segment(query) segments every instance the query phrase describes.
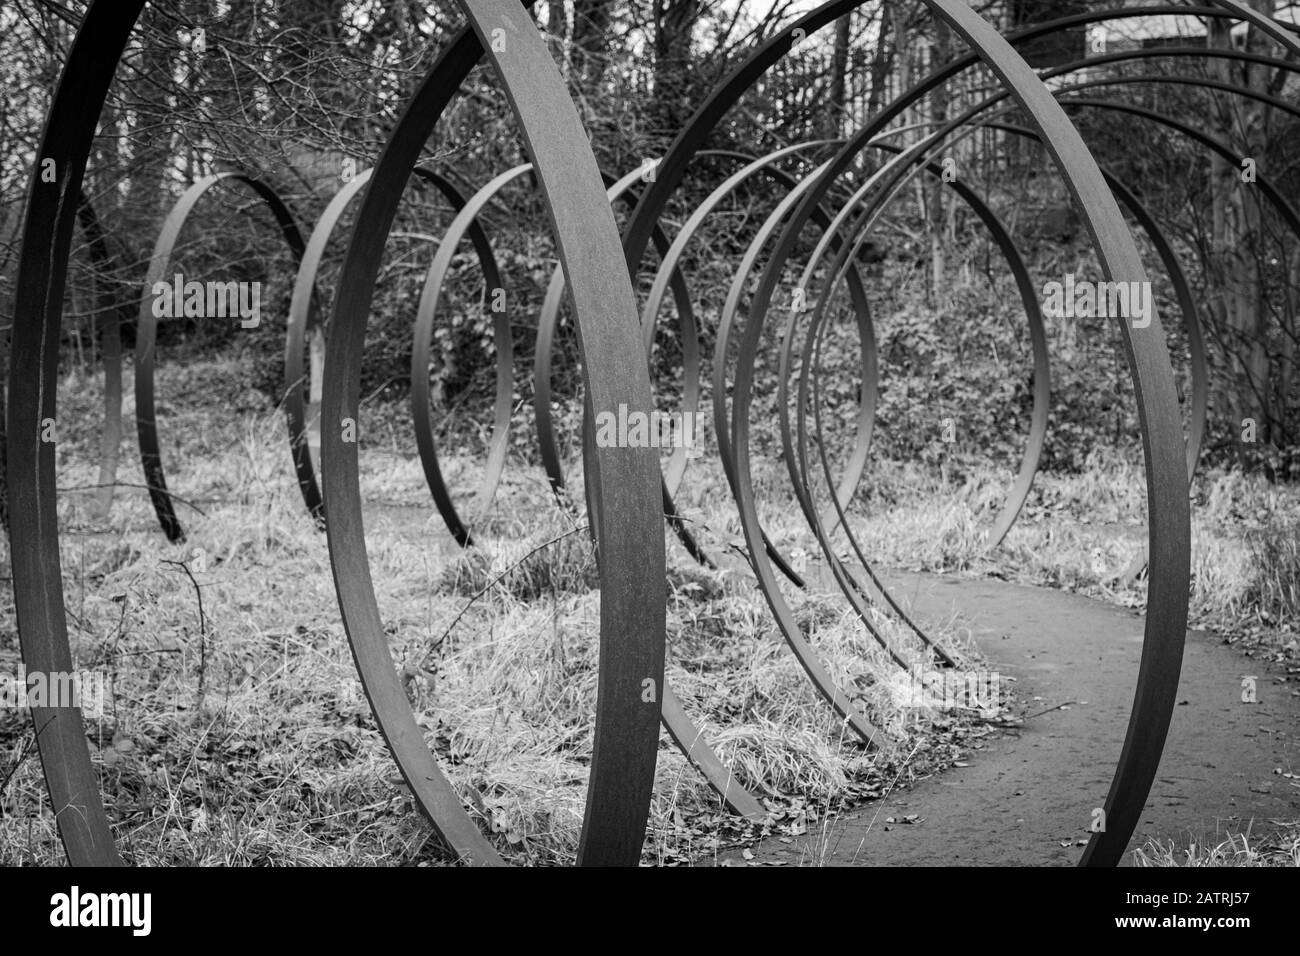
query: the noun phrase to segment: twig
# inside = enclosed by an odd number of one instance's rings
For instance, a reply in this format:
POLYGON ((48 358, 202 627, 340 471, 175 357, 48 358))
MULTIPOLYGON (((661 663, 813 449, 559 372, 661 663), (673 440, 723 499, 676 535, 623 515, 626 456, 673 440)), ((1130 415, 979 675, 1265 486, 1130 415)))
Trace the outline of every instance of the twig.
POLYGON ((586 529, 587 525, 578 525, 535 547, 497 575, 472 596, 440 636, 435 640, 426 653, 425 660, 445 641, 460 620, 475 602, 503 579, 507 575, 519 567, 530 558, 551 545, 586 529))
POLYGON ((186 562, 163 559, 161 563, 175 566, 181 568, 189 579, 196 593, 200 628, 200 663, 196 707, 201 703, 203 697, 206 666, 206 619, 202 602, 201 588, 186 562))
POLYGON ((143 489, 151 492, 160 491, 169 498, 190 508, 203 517, 207 517, 206 512, 188 500, 167 490, 144 484, 125 482, 108 482, 86 485, 72 486, 61 488, 61 492, 95 490, 110 487, 134 488, 143 489))
POLYGON ((1020 719, 1024 721, 1035 718, 1070 705, 1078 703, 1078 701, 1069 700, 1027 716, 1020 719))
POLYGON ((31 751, 30 744, 36 739, 33 737, 24 736, 23 740, 16 759, 11 769, 0 782, 0 795, 3 795, 9 787, 10 783, 27 758, 31 751))

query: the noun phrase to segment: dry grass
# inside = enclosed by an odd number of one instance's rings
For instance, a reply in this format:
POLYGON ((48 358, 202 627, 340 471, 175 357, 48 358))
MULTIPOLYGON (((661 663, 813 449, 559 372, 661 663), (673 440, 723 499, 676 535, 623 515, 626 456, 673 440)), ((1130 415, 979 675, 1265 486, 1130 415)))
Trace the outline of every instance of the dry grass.
MULTIPOLYGON (((95 482, 98 381, 68 381, 61 387, 58 458, 65 593, 77 665, 113 673, 112 710, 87 726, 90 747, 125 856, 139 864, 437 864, 446 859, 399 779, 362 696, 338 617, 324 538, 306 521, 291 475, 281 421, 237 382, 230 364, 161 370, 162 439, 172 488, 206 511, 179 508, 191 537, 184 547, 165 544, 140 489, 122 489, 107 525, 93 521, 85 488, 95 482), (200 623, 193 587, 173 560, 198 565, 206 618, 200 623)), ((560 513, 538 468, 512 462, 495 509, 476 530, 480 547, 458 554, 429 502, 404 407, 362 406, 362 488, 369 503, 368 548, 390 645, 426 738, 471 811, 513 862, 551 864, 572 860, 584 807, 595 691, 599 582, 580 514, 560 513)), ((889 738, 877 752, 851 739, 809 685, 746 574, 701 569, 669 540, 669 682, 727 763, 772 811, 770 828, 795 835, 821 824, 831 812, 886 793, 897 779, 950 764, 984 728, 961 716, 915 720, 900 705, 894 668, 838 596, 785 592, 825 664, 889 738)), ((1001 549, 988 554, 983 537, 1011 476, 984 470, 957 481, 904 464, 876 463, 864 483, 852 522, 869 556, 883 566, 994 576, 1079 591, 1140 608, 1145 602, 1146 575, 1125 576, 1145 544, 1145 490, 1141 470, 1130 462, 1098 456, 1083 476, 1040 476, 1025 512, 1001 549)), ((1295 658, 1300 497, 1237 475, 1217 473, 1197 479, 1194 514, 1192 621, 1288 661, 1295 658)), ((711 855, 733 838, 754 836, 732 818, 664 735, 644 862, 671 863, 711 855)), ((0 710, 0 864, 61 861, 25 714, 0 710)), ((1246 834, 1225 834, 1181 848, 1147 845, 1134 856, 1143 865, 1295 865, 1295 839, 1259 847, 1246 834)), ((706 547, 719 554, 741 538, 721 470, 707 459, 694 465, 678 502, 706 547)), ((783 466, 768 465, 755 474, 761 519, 778 548, 815 548, 788 495, 783 466)), ((472 497, 478 457, 443 461, 459 501, 472 497)), ((19 659, 10 601, 0 622, 0 669, 16 672, 19 659)), ((977 667, 973 648, 957 646, 952 622, 927 622, 958 658, 977 667)), ((907 654, 919 654, 915 641, 883 617, 875 621, 907 654)), ((132 436, 127 436, 121 480, 139 481, 132 436)), ((581 476, 570 466, 569 487, 581 489, 581 476)))
MULTIPOLYGON (((171 488, 204 510, 179 509, 190 538, 169 546, 157 530, 143 490, 123 489, 106 524, 92 519, 88 491, 61 492, 62 562, 71 641, 78 667, 112 674, 111 701, 104 718, 87 721, 88 744, 123 855, 140 865, 442 863, 446 855, 414 808, 369 714, 338 617, 324 536, 312 528, 296 495, 279 415, 249 409, 227 366, 162 368, 162 435, 171 488), (184 570, 169 562, 186 562, 203 590, 203 617, 184 570)), ((368 551, 391 650, 428 743, 473 814, 512 863, 560 864, 572 861, 583 815, 595 703, 599 594, 591 546, 553 502, 538 469, 515 464, 474 551, 458 553, 429 502, 417 459, 393 443, 406 426, 402 409, 373 407, 362 412, 362 488, 367 500, 385 503, 368 514, 368 551)), ((701 569, 670 543, 669 681, 723 758, 772 811, 771 828, 795 827, 886 791, 905 758, 930 771, 957 759, 983 726, 964 719, 906 720, 888 677, 896 670, 838 598, 792 592, 787 596, 829 670, 889 736, 876 751, 851 738, 812 689, 745 574, 701 569)), ((668 864, 708 854, 744 831, 664 734, 644 860, 668 864)), ((24 713, 0 710, 0 864, 56 864, 62 857, 24 713)), ((62 383, 58 479, 63 490, 94 485, 98 397, 94 381, 62 383)), ((10 600, 0 621, 0 668, 16 673, 20 661, 10 600)), ((698 523, 730 533, 729 498, 704 491, 698 523)), ((467 501, 477 476, 472 457, 447 467, 454 489, 467 501)), ((131 439, 123 447, 122 481, 139 480, 131 439)), ((779 539, 794 537, 791 519, 768 513, 779 539)), ((911 639, 882 618, 877 623, 906 648, 911 639)))
POLYGON ((1185 847, 1169 842, 1150 841, 1133 852, 1133 865, 1148 867, 1300 867, 1300 825, 1294 825, 1263 839, 1253 839, 1249 832, 1226 835, 1220 834, 1204 842, 1191 841, 1185 847))

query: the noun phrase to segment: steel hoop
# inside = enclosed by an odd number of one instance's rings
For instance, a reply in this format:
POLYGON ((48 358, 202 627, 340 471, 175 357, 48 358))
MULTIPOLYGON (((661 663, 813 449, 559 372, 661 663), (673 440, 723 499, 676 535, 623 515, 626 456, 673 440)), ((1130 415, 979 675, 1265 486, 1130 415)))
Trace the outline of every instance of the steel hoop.
MULTIPOLYGON (((788 188, 794 188, 798 181, 774 165, 778 160, 805 149, 834 142, 825 140, 785 147, 758 158, 735 152, 714 150, 701 151, 698 155, 722 155, 747 161, 747 165, 724 181, 692 212, 674 238, 673 244, 663 257, 642 311, 642 327, 653 325, 661 308, 667 284, 667 269, 679 262, 689 244, 717 205, 744 182, 761 171, 788 188)), ((850 290, 864 343, 863 362, 864 389, 860 405, 854 451, 850 457, 851 464, 842 480, 842 494, 851 493, 865 468, 867 451, 870 445, 876 399, 874 334, 861 277, 854 269, 849 275, 850 290)), ((727 430, 718 430, 717 435, 720 455, 725 462, 729 458, 727 430)), ((829 229, 833 219, 820 207, 814 218, 814 223, 824 230, 829 229)))
MULTIPOLYGON (((542 464, 557 504, 563 509, 568 508, 562 460, 551 408, 551 387, 554 340, 566 288, 563 272, 555 271, 552 275, 539 315, 534 351, 533 375, 534 387, 534 415, 542 464)), ((674 270, 671 281, 678 312, 683 351, 684 397, 689 406, 698 402, 699 376, 699 355, 696 323, 687 285, 679 270, 674 270)), ((665 520, 685 549, 700 564, 712 568, 713 561, 707 556, 681 518, 673 497, 676 490, 673 467, 678 455, 674 453, 664 474, 661 491, 665 520)), ((639 168, 617 180, 609 174, 602 172, 609 200, 623 199, 642 172, 639 168)), ((657 225, 652 232, 652 239, 661 253, 669 243, 657 225)), ((648 363, 652 355, 654 326, 644 327, 648 363)))
MULTIPOLYGON (((706 102, 678 137, 624 233, 625 272, 612 254, 613 218, 599 203, 600 178, 571 102, 530 21, 511 0, 460 0, 475 32, 462 31, 439 56, 390 139, 353 228, 334 320, 352 347, 326 356, 326 408, 338 423, 357 414, 361 354, 380 252, 415 156, 485 46, 498 72, 540 177, 568 279, 573 280, 589 422, 595 409, 650 407, 650 381, 634 350, 640 340, 630 279, 666 201, 707 132, 748 85, 789 49, 788 34, 764 43, 706 102)), ((46 437, 54 422, 61 306, 86 161, 107 90, 144 0, 92 0, 69 53, 47 120, 29 190, 18 275, 8 407, 13 578, 24 664, 31 671, 71 670, 59 556, 53 443, 46 437), (58 181, 42 181, 40 165, 53 160, 58 181)), ((591 519, 598 538, 602 592, 600 666, 595 745, 579 863, 630 865, 638 860, 653 781, 659 712, 677 703, 663 680, 663 592, 656 582, 664 547, 654 491, 665 487, 654 456, 643 450, 590 448, 586 472, 591 519)), ((1159 317, 1147 328, 1122 328, 1137 399, 1147 477, 1151 585, 1141 662, 1126 734, 1105 805, 1107 827, 1087 845, 1083 865, 1118 863, 1138 821, 1164 746, 1178 680, 1187 610, 1189 523, 1186 483, 1196 457, 1183 429, 1159 317)), ((1003 38, 958 0, 925 0, 976 51, 931 74, 891 103, 860 133, 862 145, 910 103, 975 62, 986 62, 1030 117, 1083 215, 1109 280, 1146 281, 1140 259, 1109 183, 1063 112, 1070 105, 1136 110, 1082 98, 1056 102, 1010 45, 1072 25, 1157 10, 1245 20, 1300 54, 1293 28, 1276 23, 1237 0, 1216 0, 1214 7, 1167 5, 1080 14, 1003 38)), ((350 643, 380 727, 419 804, 453 848, 474 863, 501 862, 438 771, 392 671, 366 562, 355 447, 334 428, 324 430, 320 473, 343 503, 328 527, 332 569, 350 643)), ((761 567, 758 544, 771 548, 756 519, 749 433, 757 342, 777 281, 796 240, 858 144, 857 136, 793 198, 744 330, 735 404, 726 428, 745 534, 765 598, 785 630, 771 566, 761 567)), ((76 866, 120 863, 86 747, 78 708, 32 708, 39 753, 65 851, 76 866)), ((816 318, 803 343, 799 404, 800 485, 810 489, 805 408, 809 386, 823 473, 831 477, 820 420, 819 365, 823 319, 816 318)), ((171 541, 184 538, 165 488, 154 429, 155 482, 146 459, 151 498, 171 541)), ((837 0, 797 22, 815 29, 860 4, 837 0)), ((152 326, 141 322, 149 336, 150 405, 138 421, 152 429, 152 326)), ((1272 185, 1276 205, 1300 235, 1300 218, 1272 185)), ((1157 248, 1174 281, 1176 261, 1157 248)))
MULTIPOLYGON (((1147 467, 1150 522, 1151 583, 1138 693, 1111 791, 1106 800, 1107 832, 1094 835, 1084 855, 1084 863, 1116 863, 1136 824, 1152 780, 1172 712, 1186 621, 1190 558, 1190 520, 1180 422, 1170 366, 1158 319, 1153 316, 1149 332, 1137 335, 1125 324, 1125 342, 1137 388, 1147 467), (1177 425, 1177 436, 1171 435, 1170 422, 1177 425)), ((984 21, 955 0, 926 0, 927 6, 960 34, 1003 82, 1040 131, 1092 233, 1106 276, 1113 281, 1145 281, 1137 249, 1096 165, 1063 110, 1011 46, 984 21)), ((742 487, 749 484, 747 408, 753 372, 742 362, 737 379, 738 400, 733 427, 742 487)), ((769 303, 777 281, 777 265, 784 260, 807 214, 800 208, 790 220, 755 295, 760 314, 769 303)), ((825 191, 861 143, 869 141, 891 110, 887 109, 863 129, 819 178, 820 183, 800 204, 804 207, 825 191)), ((755 547, 750 523, 756 518, 751 495, 743 495, 747 540, 755 547)), ((763 588, 774 611, 784 602, 772 586, 763 588)), ((760 323, 751 318, 745 336, 754 338, 760 323)))
MULTIPOLYGON (((65 673, 72 672, 58 540, 54 442, 42 441, 43 422, 55 422, 60 319, 77 204, 95 128, 117 65, 144 0, 95 0, 87 11, 72 44, 49 111, 28 190, 14 308, 7 428, 11 555, 16 613, 24 666, 30 672, 65 673), (57 173, 53 182, 42 181, 41 167, 51 160, 57 173)), ((42 769, 66 856, 72 866, 106 866, 120 863, 88 750, 80 707, 31 707, 42 769)))
POLYGON ((168 213, 156 242, 145 280, 138 313, 134 379, 137 434, 141 461, 150 497, 161 527, 170 542, 181 542, 186 537, 175 512, 167 484, 158 437, 155 402, 155 377, 157 320, 149 291, 162 280, 169 267, 175 244, 190 213, 197 202, 212 187, 224 181, 240 182, 252 189, 265 203, 274 216, 287 244, 300 264, 306 247, 292 212, 269 185, 242 173, 228 171, 207 176, 188 188, 168 213))
MULTIPOLYGON (((435 185, 452 205, 456 215, 439 245, 417 307, 411 357, 411 407, 420 458, 428 486, 447 527, 462 548, 472 544, 472 537, 457 511, 438 464, 431 393, 428 377, 432 335, 438 298, 454 251, 467 232, 484 276, 485 290, 505 290, 492 246, 478 217, 482 206, 466 200, 454 185, 434 172, 417 166, 414 172, 435 185)), ((493 431, 489 440, 487 461, 478 492, 473 522, 482 521, 490 508, 505 467, 513 396, 513 337, 507 312, 493 309, 493 335, 497 355, 493 431)))
MULTIPOLYGON (((356 444, 343 441, 339 423, 356 415, 365 324, 377 272, 377 252, 394 214, 396 178, 403 179, 443 110, 485 48, 502 82, 541 182, 576 306, 589 412, 626 406, 649 414, 649 374, 638 354, 639 335, 629 274, 611 253, 617 233, 584 132, 552 61, 530 19, 510 0, 459 0, 475 31, 462 30, 439 55, 390 136, 355 219, 331 323, 322 418, 322 464, 330 500, 327 534, 340 609, 371 706, 418 804, 445 839, 473 862, 497 862, 496 855, 473 824, 428 751, 394 671, 370 579, 360 512, 356 444), (494 35, 509 52, 491 48, 494 35)), ((600 668, 593 761, 578 863, 632 866, 639 859, 655 766, 664 652, 664 549, 657 498, 658 465, 648 449, 596 449, 589 466, 602 586, 600 668)))
MULTIPOLYGON (((806 334, 800 370, 797 443, 792 435, 789 421, 788 382, 789 354, 792 347, 795 315, 789 316, 783 337, 778 406, 780 412, 783 448, 794 488, 807 519, 842 590, 861 616, 866 614, 857 597, 870 598, 869 590, 844 567, 829 542, 835 528, 842 525, 851 547, 875 591, 875 600, 882 600, 947 666, 956 666, 951 657, 922 630, 877 577, 847 519, 845 496, 831 495, 834 525, 825 529, 826 519, 814 509, 808 477, 806 420, 807 379, 820 365, 811 363, 814 337, 822 334, 827 306, 844 272, 856 256, 884 202, 868 208, 853 226, 856 238, 839 251, 828 271, 827 293, 818 297, 806 334)), ((989 534, 988 548, 996 546, 1023 505, 1036 472, 1046 430, 1050 392, 1050 368, 1041 308, 1022 256, 999 219, 979 196, 956 180, 950 184, 979 217, 1005 259, 1017 285, 1028 320, 1034 364, 1035 390, 1030 432, 1019 473, 989 534)), ((820 416, 817 412, 817 435, 824 480, 834 487, 820 416)), ((801 284, 807 286, 825 249, 821 244, 809 259, 801 284)), ((942 180, 944 171, 936 164, 921 162, 913 171, 924 170, 942 180)), ((901 155, 903 150, 876 142, 872 145, 901 155)), ((859 193, 873 187, 869 181, 859 193)), ((897 180, 884 193, 892 193, 897 180)), ((888 164, 877 175, 887 174, 888 164)))
MULTIPOLYGON (((310 332, 319 336, 320 362, 323 366, 324 330, 317 318, 317 279, 330 238, 351 201, 370 179, 370 169, 359 172, 331 198, 310 236, 295 281, 287 325, 285 361, 285 407, 292 453, 300 489, 309 510, 323 527, 325 514, 323 494, 316 479, 316 467, 309 435, 307 388, 308 382, 303 356, 310 332)), ((489 443, 488 463, 479 492, 480 501, 491 501, 504 466, 512 392, 512 344, 507 320, 494 321, 494 341, 498 350, 497 385, 493 430, 489 443)), ((470 227, 471 238, 488 285, 501 286, 499 269, 489 240, 476 220, 470 227)), ((457 186, 428 166, 416 166, 411 173, 420 181, 433 185, 458 212, 465 202, 457 186)))

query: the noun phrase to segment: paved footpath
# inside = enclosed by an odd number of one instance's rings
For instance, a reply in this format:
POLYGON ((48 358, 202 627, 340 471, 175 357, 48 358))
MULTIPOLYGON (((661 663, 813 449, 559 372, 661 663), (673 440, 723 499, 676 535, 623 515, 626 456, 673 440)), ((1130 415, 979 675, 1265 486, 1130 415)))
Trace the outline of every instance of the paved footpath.
MULTIPOLYGON (((1135 685, 1144 619, 1134 612, 1077 595, 993 581, 896 573, 883 575, 893 594, 917 610, 921 621, 959 616, 997 672, 1017 678, 1013 686, 1028 715, 1074 700, 1068 709, 1052 710, 986 742, 959 766, 837 819, 826 828, 784 844, 774 837, 752 848, 756 861, 838 865, 1075 865, 1081 855, 1093 809, 1103 804, 1122 744, 1135 685), (885 824, 885 820, 916 815, 914 824, 885 824)), ((1210 633, 1189 631, 1176 708, 1158 775, 1130 849, 1150 838, 1204 843, 1227 830, 1266 833, 1272 820, 1300 820, 1300 780, 1275 773, 1300 773, 1300 681, 1275 666, 1258 663, 1210 633), (1242 678, 1255 676, 1258 703, 1242 703, 1242 678)))

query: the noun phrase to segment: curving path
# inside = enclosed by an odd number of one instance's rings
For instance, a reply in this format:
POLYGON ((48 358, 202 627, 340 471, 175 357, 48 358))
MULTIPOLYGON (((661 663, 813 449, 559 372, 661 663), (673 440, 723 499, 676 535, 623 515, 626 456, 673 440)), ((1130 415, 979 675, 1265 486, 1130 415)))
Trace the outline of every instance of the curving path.
MULTIPOLYGON (((755 863, 854 865, 1075 865, 1081 854, 1093 808, 1102 805, 1124 735, 1141 650, 1142 618, 1134 612, 1077 595, 1005 583, 895 572, 884 576, 896 596, 924 617, 961 618, 996 671, 1013 677, 1019 707, 1029 716, 1072 700, 1079 703, 1036 716, 988 741, 956 767, 837 819, 825 830, 785 843, 774 837, 752 848, 755 863), (916 815, 914 824, 885 824, 886 819, 916 815)), ((1273 829, 1269 821, 1300 819, 1300 781, 1274 772, 1300 772, 1300 679, 1276 666, 1249 659, 1211 633, 1190 631, 1168 746, 1129 851, 1152 837, 1185 845, 1248 829, 1257 837, 1273 829), (1256 676, 1257 704, 1242 703, 1242 677, 1256 676)), ((724 855, 741 863, 739 850, 724 855)))

